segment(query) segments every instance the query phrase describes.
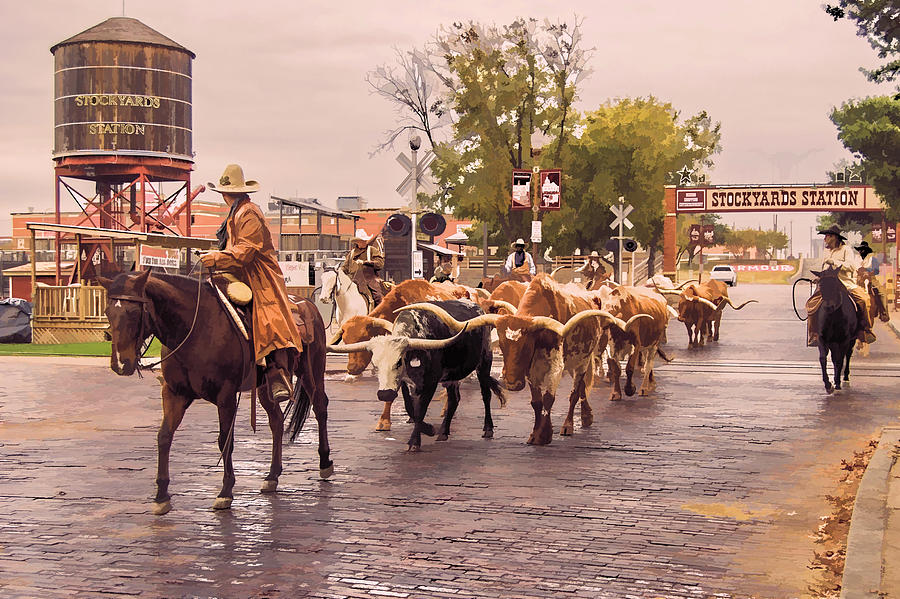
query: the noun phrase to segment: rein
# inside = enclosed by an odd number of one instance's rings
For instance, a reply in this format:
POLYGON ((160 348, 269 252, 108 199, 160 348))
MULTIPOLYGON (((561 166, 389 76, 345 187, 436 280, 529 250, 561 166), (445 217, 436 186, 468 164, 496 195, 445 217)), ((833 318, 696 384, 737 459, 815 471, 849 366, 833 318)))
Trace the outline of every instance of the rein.
MULTIPOLYGON (((142 355, 137 358, 136 371, 139 377, 143 379, 142 370, 144 369, 151 370, 176 353, 190 337, 195 327, 199 312, 200 299, 202 288, 202 263, 196 262, 201 265, 198 277, 197 299, 193 319, 189 331, 182 341, 170 352, 159 360, 149 365, 145 366, 141 364, 142 355)), ((139 331, 136 340, 136 346, 139 347, 147 337, 145 334, 145 323, 147 318, 152 318, 147 307, 151 300, 145 296, 126 295, 110 295, 108 299, 113 299, 133 302, 141 304, 141 321, 139 331)))
POLYGON ((809 316, 807 314, 806 318, 801 317, 797 309, 796 303, 796 299, 795 290, 797 284, 802 281, 807 281, 810 285, 810 298, 813 293, 812 289, 815 282, 814 280, 806 278, 798 278, 792 286, 792 306, 795 314, 800 321, 804 321, 808 320, 809 316))

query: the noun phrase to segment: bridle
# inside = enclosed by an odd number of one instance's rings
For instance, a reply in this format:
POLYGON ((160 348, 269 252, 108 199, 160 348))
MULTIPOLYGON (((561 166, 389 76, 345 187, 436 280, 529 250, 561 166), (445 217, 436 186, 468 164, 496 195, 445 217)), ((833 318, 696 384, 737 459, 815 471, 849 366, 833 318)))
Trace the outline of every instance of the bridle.
POLYGON ((109 295, 107 300, 113 300, 139 303, 141 307, 140 323, 135 341, 136 354, 142 354, 137 356, 135 369, 141 379, 143 369, 151 370, 176 353, 190 337, 196 324, 199 311, 202 284, 202 263, 196 262, 201 265, 198 275, 197 297, 194 315, 189 331, 182 341, 164 357, 154 363, 145 366, 140 363, 143 356, 140 349, 145 339, 154 333, 146 334, 148 320, 152 320, 152 315, 147 305, 152 301, 145 296, 139 296, 131 294, 123 294, 109 295))
POLYGON ((332 272, 335 276, 335 282, 329 295, 332 306, 331 314, 328 323, 324 324, 327 330, 334 322, 337 308, 337 296, 340 290, 340 276, 338 267, 333 268, 326 268, 323 272, 332 272))

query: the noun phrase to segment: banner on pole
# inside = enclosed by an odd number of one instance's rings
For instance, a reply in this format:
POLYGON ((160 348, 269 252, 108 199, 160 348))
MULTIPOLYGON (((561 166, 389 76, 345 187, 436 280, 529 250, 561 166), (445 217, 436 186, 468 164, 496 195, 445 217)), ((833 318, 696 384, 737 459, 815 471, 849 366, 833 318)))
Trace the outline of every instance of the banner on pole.
POLYGON ((512 200, 511 209, 529 210, 532 208, 531 201, 531 192, 530 187, 532 174, 530 170, 514 169, 512 176, 512 200))
POLYGON ((561 169, 549 169, 539 171, 540 191, 540 195, 539 210, 559 210, 561 207, 561 169))

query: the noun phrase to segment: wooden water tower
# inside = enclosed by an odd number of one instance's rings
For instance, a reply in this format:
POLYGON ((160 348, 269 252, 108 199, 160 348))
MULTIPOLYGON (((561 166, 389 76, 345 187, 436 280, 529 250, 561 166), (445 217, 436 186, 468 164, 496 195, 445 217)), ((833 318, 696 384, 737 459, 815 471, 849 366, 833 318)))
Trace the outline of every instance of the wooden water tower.
MULTIPOLYGON (((60 195, 67 192, 81 208, 80 222, 66 224, 123 231, 156 232, 190 236, 192 200, 203 188, 191 191, 190 174, 193 167, 192 134, 192 68, 193 52, 133 18, 113 17, 50 48, 54 58, 54 149, 56 189, 56 223, 60 223, 60 195)), ((82 277, 88 278, 114 261, 117 249, 112 238, 104 238, 99 234, 94 238, 79 236, 77 254, 82 263, 82 277)), ((60 285, 60 244, 73 242, 65 234, 57 233, 57 281, 60 285)))

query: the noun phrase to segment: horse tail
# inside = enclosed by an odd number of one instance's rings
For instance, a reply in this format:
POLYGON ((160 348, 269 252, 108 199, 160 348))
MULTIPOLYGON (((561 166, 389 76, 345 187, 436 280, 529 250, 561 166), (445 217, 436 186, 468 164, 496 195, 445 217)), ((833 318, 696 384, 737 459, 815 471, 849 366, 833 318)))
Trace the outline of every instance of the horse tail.
POLYGON ((294 395, 287 411, 290 412, 290 420, 285 432, 290 434, 290 442, 295 442, 297 436, 304 425, 309 415, 311 404, 309 396, 302 384, 298 381, 294 389, 294 395))

